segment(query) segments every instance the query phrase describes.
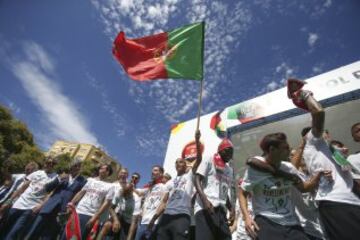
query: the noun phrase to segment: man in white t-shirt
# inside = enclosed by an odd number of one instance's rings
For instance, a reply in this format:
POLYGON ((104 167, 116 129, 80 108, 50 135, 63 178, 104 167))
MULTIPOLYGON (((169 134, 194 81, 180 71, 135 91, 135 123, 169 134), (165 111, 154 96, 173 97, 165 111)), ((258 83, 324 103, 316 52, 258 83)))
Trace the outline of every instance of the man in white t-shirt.
MULTIPOLYGON (((124 189, 129 189, 129 187, 127 188, 128 168, 121 168, 118 172, 117 181, 113 182, 114 190, 114 196, 112 202, 112 207, 109 208, 109 213, 107 210, 103 213, 101 218, 104 222, 104 223, 98 237, 100 239, 104 238, 107 235, 111 235, 117 238, 121 235, 120 231, 123 232, 125 231, 127 235, 129 226, 127 226, 127 223, 123 221, 121 217, 117 215, 118 211, 115 211, 117 206, 118 210, 123 202, 123 198, 122 197, 124 189), (110 212, 111 219, 108 218, 110 212)), ((131 191, 132 194, 132 188, 131 191)))
POLYGON ((305 109, 311 113, 312 119, 312 126, 303 129, 302 134, 305 138, 306 142, 303 155, 310 176, 313 176, 320 171, 330 171, 332 176, 332 182, 324 177, 321 178, 315 199, 319 204, 319 212, 321 221, 327 236, 330 240, 337 239, 357 239, 360 234, 360 228, 357 226, 360 221, 360 200, 352 191, 353 185, 353 181, 350 170, 344 168, 338 163, 334 159, 329 145, 323 136, 325 120, 325 112, 320 104, 314 98, 310 92, 300 89, 297 94, 297 101, 303 102, 305 109))
POLYGON ((78 213, 82 238, 85 239, 90 232, 96 221, 98 221, 103 212, 107 210, 111 204, 114 194, 114 187, 111 183, 105 182, 106 178, 112 174, 112 169, 110 164, 104 164, 99 167, 98 173, 98 177, 92 178, 88 178, 87 182, 80 192, 75 195, 70 204, 76 205, 76 212, 78 213))
MULTIPOLYGON (((152 169, 152 180, 149 184, 144 187, 146 188, 136 191, 144 196, 144 201, 142 209, 142 219, 140 224, 138 227, 135 240, 140 240, 144 238, 150 239, 150 237, 152 234, 150 230, 148 229, 148 225, 156 212, 166 192, 165 184, 164 186, 163 181, 163 176, 164 170, 160 165, 155 165, 152 169)), ((157 221, 154 223, 157 224, 157 221)))
POLYGON ((239 193, 239 199, 242 212, 244 216, 246 230, 252 238, 261 239, 277 240, 294 239, 308 239, 300 225, 299 221, 296 215, 291 191, 294 186, 303 192, 310 191, 317 187, 320 177, 324 173, 319 173, 309 181, 305 182, 299 177, 300 173, 291 163, 283 161, 288 159, 290 150, 284 133, 273 133, 265 136, 261 141, 260 146, 265 155, 261 156, 256 156, 249 159, 247 163, 251 166, 246 170, 239 193), (247 196, 251 191, 252 203, 255 219, 252 219, 247 208, 247 196), (268 166, 273 170, 267 171, 263 171, 257 167, 259 163, 268 166))
POLYGON ((196 239, 206 239, 210 240, 223 239, 231 239, 231 234, 228 224, 232 225, 235 215, 235 210, 230 201, 228 193, 234 183, 233 170, 229 165, 229 161, 233 158, 233 146, 230 140, 226 138, 224 138, 218 147, 217 153, 212 156, 205 158, 198 167, 195 178, 195 185, 197 193, 195 204, 195 215, 196 229, 195 231, 196 239), (229 222, 226 217, 226 208, 230 210, 229 222))
POLYGON ((200 131, 197 130, 195 137, 197 152, 197 157, 192 169, 187 169, 186 159, 178 158, 175 163, 177 174, 177 176, 167 182, 166 187, 167 192, 155 214, 149 224, 149 228, 150 230, 159 216, 163 213, 159 222, 156 237, 157 240, 178 239, 176 240, 188 239, 189 235, 190 220, 192 208, 191 200, 195 192, 193 181, 193 176, 201 162, 200 139, 200 131))
POLYGON ((24 173, 15 174, 11 174, 11 178, 12 182, 10 187, 7 192, 0 200, 0 204, 1 206, 0 211, 0 215, 2 215, 2 212, 9 207, 11 207, 8 203, 12 202, 11 201, 7 202, 7 201, 11 196, 21 185, 25 179, 25 177, 34 172, 35 171, 37 171, 39 167, 37 163, 33 161, 30 161, 25 167, 24 173))
POLYGON ((32 221, 40 210, 45 201, 47 193, 44 187, 47 182, 51 181, 52 178, 56 177, 56 173, 53 172, 53 168, 55 164, 55 160, 51 157, 45 158, 44 168, 43 170, 39 170, 32 173, 27 176, 19 189, 11 196, 10 201, 15 201, 11 208, 7 217, 5 220, 5 224, 1 230, 0 228, 0 240, 6 235, 6 239, 22 239, 26 233, 28 231, 32 221))

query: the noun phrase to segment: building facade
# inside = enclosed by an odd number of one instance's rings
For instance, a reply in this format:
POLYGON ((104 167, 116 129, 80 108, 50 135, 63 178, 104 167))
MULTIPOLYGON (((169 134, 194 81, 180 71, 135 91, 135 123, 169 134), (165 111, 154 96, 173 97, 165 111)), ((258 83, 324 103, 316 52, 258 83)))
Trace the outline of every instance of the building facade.
POLYGON ((90 161, 96 165, 105 164, 111 164, 113 169, 113 173, 110 178, 114 180, 116 179, 116 174, 121 167, 121 165, 114 159, 109 156, 106 152, 99 148, 91 144, 73 142, 58 140, 51 147, 45 155, 52 156, 57 156, 63 154, 68 154, 73 159, 77 159, 83 162, 90 161))

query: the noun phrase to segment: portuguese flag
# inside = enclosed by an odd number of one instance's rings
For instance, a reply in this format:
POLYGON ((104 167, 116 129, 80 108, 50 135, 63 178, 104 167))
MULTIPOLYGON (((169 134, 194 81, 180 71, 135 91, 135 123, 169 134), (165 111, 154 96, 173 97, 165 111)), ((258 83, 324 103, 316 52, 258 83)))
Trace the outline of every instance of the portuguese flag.
POLYGON ((183 79, 202 80, 203 76, 203 60, 204 38, 204 23, 202 22, 182 27, 171 31, 135 39, 125 39, 125 32, 120 32, 115 39, 112 52, 115 57, 123 67, 126 73, 134 80, 143 81, 148 80, 172 78, 177 79, 183 79))

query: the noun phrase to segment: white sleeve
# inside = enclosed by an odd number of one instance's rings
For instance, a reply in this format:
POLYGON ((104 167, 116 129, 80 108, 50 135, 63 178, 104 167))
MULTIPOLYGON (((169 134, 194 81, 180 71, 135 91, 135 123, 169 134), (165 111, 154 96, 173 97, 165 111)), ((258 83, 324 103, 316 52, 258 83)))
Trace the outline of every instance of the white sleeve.
POLYGON ((85 191, 89 189, 91 183, 91 179, 88 179, 86 183, 81 190, 85 190, 85 191))
POLYGON ((241 188, 246 191, 250 191, 249 192, 253 189, 253 185, 251 179, 249 177, 249 168, 247 168, 244 174, 242 183, 241 184, 241 188))
POLYGON ((195 172, 198 174, 203 175, 201 176, 206 176, 208 173, 210 169, 210 164, 212 163, 208 160, 211 160, 210 159, 203 161, 202 161, 198 167, 197 171, 195 172))
POLYGON ((120 193, 118 190, 116 193, 115 191, 112 201, 112 205, 117 205, 119 201, 120 197, 120 193))
POLYGON ((172 178, 171 180, 166 183, 165 186, 165 192, 170 192, 174 187, 174 182, 172 178))
POLYGON ((30 181, 30 182, 33 181, 41 170, 37 171, 36 171, 32 173, 25 177, 25 180, 30 181))
POLYGON ((270 174, 261 172, 254 169, 250 167, 248 167, 245 172, 241 186, 242 189, 246 191, 251 192, 254 188, 256 186, 271 175, 270 174))
POLYGON ((105 198, 107 199, 105 200, 112 200, 114 198, 114 194, 115 190, 114 191, 114 186, 111 186, 108 190, 108 191, 105 198))

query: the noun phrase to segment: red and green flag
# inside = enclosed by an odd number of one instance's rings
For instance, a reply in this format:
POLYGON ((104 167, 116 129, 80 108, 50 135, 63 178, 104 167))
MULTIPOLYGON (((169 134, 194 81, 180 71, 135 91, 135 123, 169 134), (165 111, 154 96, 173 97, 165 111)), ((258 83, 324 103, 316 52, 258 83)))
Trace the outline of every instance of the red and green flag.
POLYGON ((120 32, 114 41, 113 50, 113 54, 122 66, 127 74, 134 80, 142 81, 146 80, 163 79, 169 78, 180 79, 203 80, 203 61, 204 39, 204 22, 189 25, 166 32, 135 39, 126 39, 124 32, 120 32))
POLYGON ((226 127, 224 126, 224 122, 222 120, 221 115, 223 111, 222 109, 221 111, 219 111, 214 115, 212 117, 210 123, 210 128, 214 130, 216 134, 219 138, 223 138, 226 137, 227 132, 226 131, 226 127))

